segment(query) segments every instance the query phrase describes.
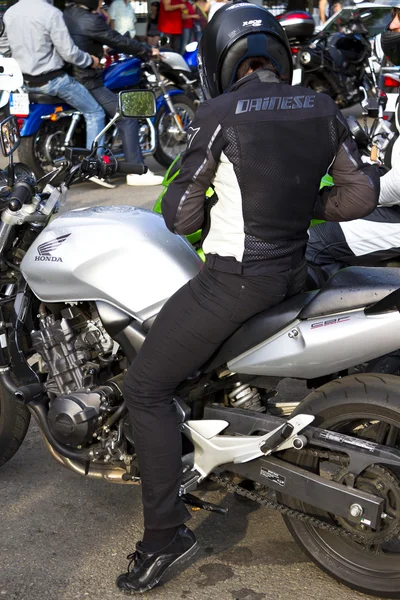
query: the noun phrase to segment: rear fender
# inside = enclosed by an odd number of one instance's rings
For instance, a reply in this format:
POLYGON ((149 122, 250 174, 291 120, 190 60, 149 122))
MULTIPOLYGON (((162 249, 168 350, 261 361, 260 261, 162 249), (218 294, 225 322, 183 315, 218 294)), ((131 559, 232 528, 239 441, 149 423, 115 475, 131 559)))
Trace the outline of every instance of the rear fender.
POLYGON ((43 122, 42 117, 50 115, 54 113, 58 107, 62 107, 63 110, 68 110, 71 108, 66 104, 44 104, 30 103, 30 114, 26 118, 22 127, 20 131, 21 137, 25 137, 33 135, 38 131, 42 122, 43 122))

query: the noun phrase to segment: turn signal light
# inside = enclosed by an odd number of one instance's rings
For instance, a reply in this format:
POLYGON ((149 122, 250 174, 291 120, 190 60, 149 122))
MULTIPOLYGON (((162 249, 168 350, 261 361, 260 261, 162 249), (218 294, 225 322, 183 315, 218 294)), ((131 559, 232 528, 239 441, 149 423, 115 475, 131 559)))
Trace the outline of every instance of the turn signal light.
POLYGON ((18 127, 20 131, 23 127, 26 119, 24 117, 17 115, 16 115, 18 127))
POLYGON ((62 106, 58 106, 57 108, 56 106, 54 113, 50 116, 50 120, 52 121, 56 121, 58 117, 57 118, 57 114, 63 111, 63 110, 62 106))

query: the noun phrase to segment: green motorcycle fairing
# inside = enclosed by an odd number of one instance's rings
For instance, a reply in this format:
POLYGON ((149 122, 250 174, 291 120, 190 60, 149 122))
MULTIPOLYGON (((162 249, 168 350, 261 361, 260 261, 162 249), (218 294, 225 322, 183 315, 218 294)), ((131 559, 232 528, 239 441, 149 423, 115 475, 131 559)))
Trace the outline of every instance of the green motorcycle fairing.
MULTIPOLYGON (((162 215, 162 200, 171 182, 176 178, 180 171, 181 161, 181 155, 178 155, 168 169, 165 175, 162 183, 163 189, 156 202, 153 208, 153 211, 162 215)), ((201 244, 202 231, 200 230, 186 236, 187 240, 195 247, 197 252, 204 262, 205 258, 204 254, 200 244, 201 244)), ((334 185, 333 178, 327 174, 322 179, 320 185, 320 189, 324 187, 330 187, 334 185)), ((215 194, 214 190, 211 186, 206 192, 206 197, 210 198, 215 194)), ((315 219, 311 221, 310 227, 325 221, 315 219)))

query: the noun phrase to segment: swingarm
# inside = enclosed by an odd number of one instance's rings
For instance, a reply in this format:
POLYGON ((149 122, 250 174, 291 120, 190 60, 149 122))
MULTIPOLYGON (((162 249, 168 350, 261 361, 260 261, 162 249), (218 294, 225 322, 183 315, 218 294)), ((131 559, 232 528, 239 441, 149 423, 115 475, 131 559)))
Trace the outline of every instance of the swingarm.
POLYGON ((368 491, 359 489, 355 483, 358 476, 369 467, 380 464, 385 467, 400 468, 400 451, 365 440, 311 426, 313 416, 300 414, 288 420, 270 415, 262 415, 248 411, 207 406, 203 421, 186 421, 181 424, 181 430, 194 444, 193 467, 185 473, 181 491, 183 495, 195 489, 200 481, 218 467, 259 483, 314 507, 379 532, 383 519, 387 518, 383 498, 368 491), (332 456, 335 469, 343 474, 339 480, 321 475, 293 464, 301 452, 310 454, 315 459, 322 458, 329 461, 332 456), (289 450, 290 454, 282 453, 289 450))

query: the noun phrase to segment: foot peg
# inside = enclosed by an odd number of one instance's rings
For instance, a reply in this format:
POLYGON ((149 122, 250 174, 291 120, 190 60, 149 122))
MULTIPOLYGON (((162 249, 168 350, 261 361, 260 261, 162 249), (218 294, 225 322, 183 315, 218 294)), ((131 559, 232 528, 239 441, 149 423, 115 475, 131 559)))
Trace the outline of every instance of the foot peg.
POLYGON ((260 449, 265 455, 269 455, 273 452, 277 452, 293 448, 300 450, 307 444, 307 438, 303 435, 299 435, 314 419, 314 417, 300 414, 285 423, 271 434, 265 441, 260 449))
POLYGON ((211 512, 223 515, 228 515, 228 508, 223 508, 215 504, 204 501, 197 497, 191 494, 182 494, 181 497, 185 503, 191 506, 211 512))
POLYGON ((183 473, 182 481, 180 489, 179 494, 182 497, 186 495, 190 492, 196 490, 198 483, 201 479, 200 473, 195 470, 189 470, 183 473))

